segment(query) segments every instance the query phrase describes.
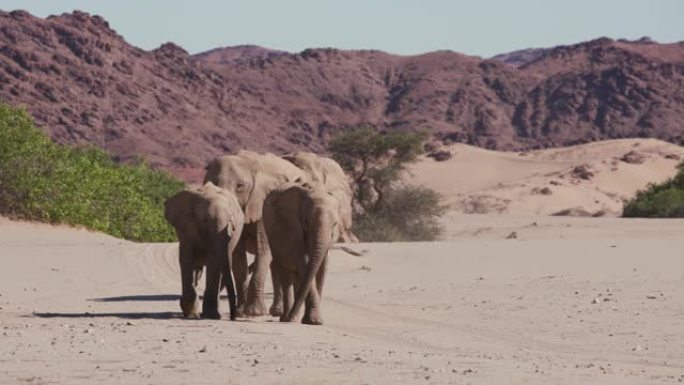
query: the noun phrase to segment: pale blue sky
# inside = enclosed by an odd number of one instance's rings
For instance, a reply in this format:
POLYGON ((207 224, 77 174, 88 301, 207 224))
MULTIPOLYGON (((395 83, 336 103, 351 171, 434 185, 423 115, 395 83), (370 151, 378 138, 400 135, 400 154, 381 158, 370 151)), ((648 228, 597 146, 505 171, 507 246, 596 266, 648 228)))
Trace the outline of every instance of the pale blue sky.
POLYGON ((423 0, 419 1, 397 0, 247 0, 241 1, 197 0, 191 1, 165 0, 0 0, 1 10, 23 9, 42 17, 78 9, 104 16, 113 28, 131 43, 144 49, 152 49, 170 40, 194 53, 221 46, 251 44, 295 52, 311 47, 332 47, 348 49, 377 49, 400 54, 413 54, 442 49, 447 49, 480 56, 488 56, 523 48, 569 44, 603 36, 634 39, 647 35, 661 42, 684 41, 684 0, 423 0))

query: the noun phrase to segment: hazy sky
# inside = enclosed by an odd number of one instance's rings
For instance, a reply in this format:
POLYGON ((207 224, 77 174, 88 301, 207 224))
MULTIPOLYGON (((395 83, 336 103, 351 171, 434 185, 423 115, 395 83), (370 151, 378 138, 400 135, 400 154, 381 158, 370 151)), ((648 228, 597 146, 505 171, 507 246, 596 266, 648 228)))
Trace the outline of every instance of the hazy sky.
POLYGON ((170 40, 194 53, 221 46, 252 44, 295 52, 311 47, 332 47, 350 49, 377 49, 400 54, 412 54, 441 49, 448 49, 474 55, 487 56, 523 48, 569 44, 602 36, 634 39, 647 35, 661 42, 684 41, 684 0, 422 0, 418 1, 398 0, 246 0, 242 1, 218 0, 0 0, 0 8, 4 10, 23 9, 42 17, 78 9, 104 16, 113 28, 131 43, 145 49, 152 49, 170 40))

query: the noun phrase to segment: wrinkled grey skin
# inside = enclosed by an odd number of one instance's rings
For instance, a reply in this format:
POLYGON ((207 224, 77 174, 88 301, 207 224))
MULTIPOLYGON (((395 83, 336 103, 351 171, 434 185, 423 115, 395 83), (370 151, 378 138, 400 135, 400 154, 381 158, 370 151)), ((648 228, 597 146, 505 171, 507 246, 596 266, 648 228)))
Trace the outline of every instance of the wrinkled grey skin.
POLYGON ((244 216, 237 200, 232 194, 209 182, 196 190, 184 190, 165 201, 165 218, 175 228, 179 241, 179 257, 182 285, 182 293, 180 304, 184 316, 194 318, 200 317, 198 294, 196 290, 204 266, 207 265, 206 284, 202 306, 201 318, 220 319, 218 304, 220 290, 225 286, 228 291, 230 317, 233 321, 237 315, 237 303, 235 286, 231 268, 232 264, 232 255, 241 236, 244 222, 244 216))
MULTIPOLYGON (((260 154, 249 151, 241 151, 234 155, 217 157, 208 164, 204 182, 210 181, 235 195, 245 216, 245 228, 236 250, 233 268, 237 280, 238 304, 238 312, 247 316, 257 316, 267 314, 264 299, 264 286, 271 260, 271 254, 262 222, 262 213, 263 203, 268 193, 290 183, 305 180, 306 176, 302 171, 289 162, 272 154, 260 154), (256 255, 252 269, 253 273, 250 280, 247 259, 247 251, 256 255)), ((275 303, 281 301, 276 297, 271 310, 271 314, 279 314, 279 310, 275 303)))
POLYGON ((268 196, 264 204, 263 221, 273 257, 271 269, 279 279, 280 290, 283 294, 283 310, 280 320, 284 322, 294 322, 302 306, 306 302, 305 312, 301 323, 316 325, 321 325, 323 321, 320 309, 320 303, 326 272, 328 250, 340 235, 339 201, 324 190, 324 186, 294 185, 285 189, 272 191, 268 196))
POLYGON ((338 200, 340 210, 339 214, 341 222, 340 242, 358 242, 358 238, 351 232, 352 222, 352 205, 353 193, 347 177, 343 170, 336 161, 330 158, 309 152, 297 152, 284 155, 282 157, 304 171, 307 175, 312 183, 318 183, 323 185, 326 191, 338 200))

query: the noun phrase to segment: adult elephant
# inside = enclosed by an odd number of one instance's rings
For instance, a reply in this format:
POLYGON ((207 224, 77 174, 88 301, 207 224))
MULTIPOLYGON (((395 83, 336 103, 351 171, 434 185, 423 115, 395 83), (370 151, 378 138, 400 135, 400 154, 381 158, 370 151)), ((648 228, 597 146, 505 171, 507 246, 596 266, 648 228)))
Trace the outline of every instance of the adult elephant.
POLYGON ((327 192, 338 200, 339 204, 339 217, 341 221, 340 242, 358 242, 358 238, 351 232, 352 222, 352 205, 353 193, 345 173, 336 161, 330 158, 309 152, 297 152, 284 155, 282 157, 304 171, 312 182, 322 184, 327 192))
POLYGON ((316 183, 302 185, 294 185, 288 188, 272 191, 268 196, 264 205, 263 221, 273 255, 272 272, 279 277, 280 290, 283 294, 284 301, 281 322, 293 322, 305 301, 306 309, 301 323, 319 325, 323 323, 320 310, 320 304, 326 271, 328 251, 333 243, 338 239, 340 230, 339 201, 325 190, 324 186, 316 183))
MULTIPOLYGON (((220 156, 211 161, 207 166, 204 182, 212 181, 215 185, 234 193, 244 213, 245 225, 241 239, 234 255, 233 269, 237 283, 238 303, 238 312, 247 316, 259 316, 267 313, 264 297, 264 286, 271 260, 270 250, 262 220, 262 209, 265 198, 272 191, 292 182, 302 181, 306 179, 305 173, 288 161, 269 153, 264 154, 243 150, 234 155, 220 156), (252 276, 249 280, 249 270, 247 262, 247 251, 255 255, 252 276)), ((279 314, 275 305, 270 313, 279 314)), ((279 302, 277 289, 275 302, 279 302)))
POLYGON ((207 266, 206 282, 201 317, 216 319, 220 318, 218 307, 219 294, 222 287, 226 287, 228 291, 230 318, 234 320, 237 315, 235 287, 231 272, 231 258, 243 230, 244 216, 236 198, 230 193, 209 182, 197 190, 187 190, 179 192, 165 201, 165 218, 175 229, 179 242, 179 260, 182 284, 181 309, 185 317, 197 318, 200 316, 198 294, 196 290, 202 274, 203 266, 207 266))

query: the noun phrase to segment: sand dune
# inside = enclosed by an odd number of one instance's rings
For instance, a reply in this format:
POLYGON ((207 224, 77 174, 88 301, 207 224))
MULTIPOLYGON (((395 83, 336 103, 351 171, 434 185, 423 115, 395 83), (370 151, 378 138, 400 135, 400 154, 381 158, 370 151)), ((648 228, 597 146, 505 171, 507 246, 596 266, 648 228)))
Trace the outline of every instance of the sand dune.
POLYGON ((309 384, 411 383, 532 384, 671 384, 684 379, 684 301, 684 261, 677 251, 684 247, 684 220, 630 220, 611 218, 524 217, 493 215, 461 215, 448 241, 433 243, 353 245, 369 252, 361 258, 333 251, 323 306, 326 325, 319 327, 278 323, 269 317, 231 321, 181 320, 178 305, 179 283, 175 244, 135 244, 91 232, 0 219, 0 326, 0 383, 73 384, 111 383, 130 384, 150 383, 309 384), (505 239, 514 230, 518 239, 505 239))
POLYGON ((670 143, 651 139, 627 139, 591 143, 570 147, 517 153, 497 152, 460 144, 445 148, 453 154, 452 160, 439 162, 426 158, 411 167, 409 182, 429 186, 443 194, 456 212, 473 213, 505 213, 521 215, 548 215, 568 210, 573 214, 618 216, 621 211, 623 199, 631 198, 636 192, 651 183, 661 182, 675 175, 676 166, 684 156, 684 148, 670 143))

